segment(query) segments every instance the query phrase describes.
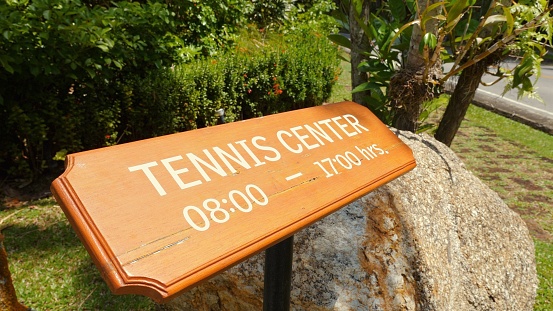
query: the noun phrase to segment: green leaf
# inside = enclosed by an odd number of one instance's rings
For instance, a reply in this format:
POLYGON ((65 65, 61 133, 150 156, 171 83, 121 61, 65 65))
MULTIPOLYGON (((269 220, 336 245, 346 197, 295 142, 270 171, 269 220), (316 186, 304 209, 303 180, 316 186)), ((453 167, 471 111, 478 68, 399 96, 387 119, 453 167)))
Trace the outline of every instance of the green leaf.
POLYGON ((351 5, 352 5, 357 16, 359 16, 361 13, 363 4, 365 0, 351 0, 351 5))
MULTIPOLYGON (((391 40, 392 44, 401 34, 401 33, 411 26, 415 24, 420 24, 420 20, 416 20, 412 21, 403 25, 397 32, 391 40)), ((389 53, 389 49, 391 49, 391 45, 390 45, 387 52, 389 53)))
POLYGON ((49 20, 51 16, 51 12, 50 10, 47 10, 43 11, 43 17, 47 20, 49 20))
POLYGON ((513 72, 513 87, 516 87, 524 82, 525 79, 529 78, 525 76, 533 69, 533 62, 531 58, 532 57, 524 57, 523 59, 513 72))
POLYGON ((403 1, 404 0, 389 0, 388 2, 392 16, 397 20, 399 21, 403 21, 406 17, 406 6, 403 1))
POLYGON ((382 85, 372 82, 367 82, 359 85, 352 90, 352 93, 356 93, 365 91, 369 90, 373 90, 378 89, 379 91, 381 86, 382 88, 382 85))
POLYGON ((66 149, 62 149, 57 152, 53 158, 53 160, 58 161, 64 161, 68 152, 68 150, 66 149))
POLYGON ((342 35, 338 34, 332 34, 328 35, 328 37, 331 41, 341 46, 352 49, 351 48, 351 42, 349 39, 342 35))
POLYGON ((96 74, 96 73, 93 69, 89 68, 85 68, 91 78, 95 78, 96 74))
POLYGON ((14 70, 9 63, 9 62, 11 59, 11 57, 6 55, 0 55, 0 66, 1 64, 3 68, 4 67, 5 70, 12 74, 14 73, 14 70))
POLYGON ((445 4, 445 2, 438 2, 429 6, 425 9, 421 15, 420 20, 421 18, 421 26, 424 30, 426 24, 429 20, 441 15, 435 15, 435 14, 434 10, 441 6, 445 4))
POLYGON ((346 58, 344 55, 340 54, 338 54, 338 58, 348 63, 351 62, 351 59, 346 58))
POLYGON ((468 0, 456 0, 451 2, 452 3, 452 7, 450 9, 447 14, 446 24, 449 26, 452 22, 457 21, 461 18, 464 13, 465 8, 467 8, 469 4, 468 0))
POLYGON ((109 52, 109 47, 106 45, 102 44, 98 44, 97 47, 101 49, 104 52, 109 52))
POLYGON ((120 69, 122 69, 123 66, 122 65, 119 61, 113 60, 114 65, 120 69))
POLYGON ((509 7, 503 7, 504 17, 505 15, 506 20, 506 24, 507 28, 505 32, 505 36, 507 36, 511 34, 514 28, 514 19, 511 13, 511 8, 509 7))
POLYGON ((436 47, 437 43, 437 37, 432 33, 426 33, 423 37, 423 38, 421 42, 420 49, 421 53, 422 51, 425 46, 429 48, 429 49, 433 49, 436 47))
POLYGON ((484 23, 483 26, 487 26, 487 25, 496 23, 507 22, 507 17, 503 15, 492 15, 488 17, 484 23))

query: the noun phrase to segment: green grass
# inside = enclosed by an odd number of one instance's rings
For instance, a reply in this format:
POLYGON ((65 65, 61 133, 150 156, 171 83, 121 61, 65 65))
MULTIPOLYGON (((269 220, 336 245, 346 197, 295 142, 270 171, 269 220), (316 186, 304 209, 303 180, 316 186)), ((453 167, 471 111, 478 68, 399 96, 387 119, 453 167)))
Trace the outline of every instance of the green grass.
POLYGON ((334 86, 333 91, 331 97, 328 102, 331 103, 335 103, 345 101, 352 101, 351 86, 351 68, 349 63, 342 61, 341 64, 341 73, 338 78, 338 80, 334 86))
POLYGON ((535 242, 536 252, 537 270, 540 283, 537 300, 534 310, 547 311, 551 311, 553 306, 553 243, 548 243, 537 240, 535 242))
POLYGON ((7 250, 10 269, 19 300, 26 305, 38 311, 52 310, 155 310, 155 304, 147 298, 139 296, 129 295, 116 296, 112 294, 69 224, 60 208, 52 198, 47 198, 23 204, 15 208, 0 211, 0 217, 3 221, 5 240, 4 244, 7 250))
POLYGON ((546 158, 553 159, 553 140, 552 136, 546 133, 539 131, 528 126, 483 109, 471 105, 466 119, 478 126, 487 127, 493 129, 496 134, 505 139, 519 142, 519 143, 535 152, 541 156, 546 158))

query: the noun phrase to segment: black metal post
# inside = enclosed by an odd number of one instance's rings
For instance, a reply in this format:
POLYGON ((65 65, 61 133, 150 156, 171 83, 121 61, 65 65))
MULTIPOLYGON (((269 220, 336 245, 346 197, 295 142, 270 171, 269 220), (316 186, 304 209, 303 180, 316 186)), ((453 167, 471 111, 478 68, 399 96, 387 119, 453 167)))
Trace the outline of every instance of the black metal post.
POLYGON ((292 236, 269 248, 265 252, 264 284, 263 311, 290 311, 290 297, 292 274, 293 246, 293 236, 292 236))

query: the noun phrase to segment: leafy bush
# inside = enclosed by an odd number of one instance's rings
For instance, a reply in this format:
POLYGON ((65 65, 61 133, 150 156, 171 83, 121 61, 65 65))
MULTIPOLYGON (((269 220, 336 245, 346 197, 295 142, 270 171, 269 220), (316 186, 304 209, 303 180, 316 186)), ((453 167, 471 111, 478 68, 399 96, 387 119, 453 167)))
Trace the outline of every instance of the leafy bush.
POLYGON ((190 120, 196 120, 196 126, 211 125, 216 122, 215 111, 221 108, 225 109, 228 122, 312 106, 319 105, 329 98, 332 87, 338 76, 338 67, 337 48, 328 41, 325 36, 315 31, 300 30, 296 33, 285 37, 278 37, 264 43, 256 40, 257 46, 247 46, 239 45, 234 51, 213 59, 202 60, 177 67, 175 71, 177 77, 181 80, 184 109, 186 115, 184 124, 193 124, 190 120))
MULTIPOLYGON (((66 153, 151 137, 212 124, 214 108, 226 107, 228 120, 234 120, 317 104, 327 97, 328 79, 332 79, 334 69, 327 66, 335 59, 328 43, 285 42, 283 38, 258 50, 245 48, 241 51, 233 49, 238 39, 238 32, 260 6, 246 0, 201 1, 143 0, 136 1, 76 0, 11 0, 0 2, 0 134, 0 173, 33 178, 47 167, 59 165, 53 159, 63 159, 66 153), (209 60, 195 60, 198 55, 223 55, 209 60), (288 48, 288 44, 307 44, 302 48, 288 48), (315 64, 317 52, 325 60, 315 64), (194 60, 191 66, 179 65, 194 60)), ((327 0, 309 1, 312 19, 323 11, 327 0)), ((263 42, 262 35, 255 42, 263 42)), ((251 29, 260 29, 254 24, 251 29)))
POLYGON ((165 4, 158 3, 116 2, 109 6, 88 6, 77 0, 45 0, 17 1, 0 1, 0 133, 0 164, 3 168, 10 167, 10 173, 24 173, 28 175, 39 173, 56 152, 63 149, 74 151, 103 145, 103 138, 115 131, 118 125, 119 106, 112 96, 122 92, 116 86, 129 75, 141 76, 145 72, 189 58, 195 50, 185 46, 182 40, 169 31, 174 27, 172 15, 165 4))
MULTIPOLYGON (((68 153, 157 136, 214 124, 216 120, 215 111, 221 108, 226 110, 227 121, 231 121, 320 104, 329 97, 332 85, 337 75, 337 48, 328 41, 325 35, 298 29, 298 33, 285 36, 274 36, 269 40, 258 37, 251 46, 244 44, 218 57, 192 61, 188 64, 157 68, 135 57, 138 66, 132 66, 128 60, 122 69, 105 73, 98 68, 93 77, 80 72, 80 80, 65 78, 61 75, 48 75, 43 71, 33 79, 24 74, 10 74, 2 71, 0 91, 5 100, 1 103, 0 130, 8 135, 0 136, 0 168, 4 174, 35 176, 50 166, 60 165, 53 158, 60 160, 68 153)), ((98 49, 97 54, 102 55, 102 50, 98 49)))
POLYGON ((174 17, 176 21, 174 32, 183 40, 185 44, 197 47, 201 51, 203 55, 214 55, 219 51, 228 47, 232 47, 234 40, 236 40, 236 34, 244 25, 248 23, 249 15, 253 13, 255 9, 254 5, 251 1, 245 0, 165 0, 170 10, 175 13, 174 17))

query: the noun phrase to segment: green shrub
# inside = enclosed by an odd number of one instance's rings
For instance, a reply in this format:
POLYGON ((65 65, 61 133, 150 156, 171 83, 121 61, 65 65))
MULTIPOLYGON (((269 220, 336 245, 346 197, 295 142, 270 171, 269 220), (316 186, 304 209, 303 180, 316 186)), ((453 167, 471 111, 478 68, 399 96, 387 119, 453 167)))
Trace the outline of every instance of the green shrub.
POLYGON ((47 166, 53 164, 50 159, 61 150, 69 152, 105 145, 105 138, 116 132, 119 124, 121 90, 116 87, 129 76, 140 76, 145 72, 187 59, 194 51, 183 44, 182 40, 169 31, 175 26, 171 12, 161 3, 114 2, 111 6, 88 6, 77 0, 40 0, 18 1, 0 1, 0 134, 0 167, 10 173, 22 173, 28 176, 39 173, 47 166))
POLYGON ((168 4, 169 9, 175 13, 174 17, 176 21, 174 32, 184 41, 186 45, 191 45, 199 48, 203 55, 214 55, 219 51, 228 47, 232 47, 233 43, 236 38, 236 34, 244 25, 248 23, 248 17, 255 9, 253 3, 248 0, 204 0, 200 1, 194 0, 159 0, 168 4))
POLYGON ((188 120, 196 120, 198 126, 211 125, 216 122, 215 111, 221 108, 225 109, 227 121, 233 121, 318 105, 328 99, 339 72, 338 66, 337 49, 321 34, 314 31, 301 30, 294 34, 263 43, 259 42, 257 48, 238 46, 234 51, 213 59, 202 60, 179 66, 175 69, 176 75, 181 82, 183 109, 188 120))
MULTIPOLYGON (((48 168, 58 166, 67 153, 166 134, 213 124, 215 120, 214 111, 224 107, 229 121, 319 104, 328 97, 336 68, 336 49, 322 36, 296 30, 300 34, 280 36, 268 43, 265 32, 254 41, 260 46, 253 48, 239 45, 213 58, 192 61, 189 65, 178 65, 191 60, 200 47, 190 45, 213 41, 222 44, 236 38, 231 32, 247 11, 248 5, 245 0, 214 1, 209 9, 202 4, 191 2, 178 2, 178 11, 173 3, 88 0, 38 0, 14 1, 0 3, 0 175, 9 174, 33 178, 48 168), (195 12, 198 5, 203 13, 186 26, 177 24, 179 20, 195 12), (200 39, 186 36, 187 32, 206 35, 200 39), (220 13, 216 21, 204 27, 203 23, 220 13), (210 33, 216 26, 221 31, 210 33)), ((214 46, 207 44, 204 50, 209 52, 214 46)))

